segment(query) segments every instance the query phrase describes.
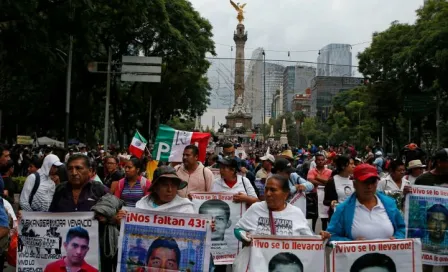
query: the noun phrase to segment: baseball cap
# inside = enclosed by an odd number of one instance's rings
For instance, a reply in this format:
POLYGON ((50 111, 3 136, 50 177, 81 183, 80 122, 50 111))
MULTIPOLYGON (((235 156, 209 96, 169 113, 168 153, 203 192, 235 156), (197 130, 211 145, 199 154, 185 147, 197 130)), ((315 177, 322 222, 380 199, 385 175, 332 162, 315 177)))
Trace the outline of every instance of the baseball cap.
POLYGON ((291 164, 287 159, 283 158, 277 158, 279 159, 275 160, 273 167, 271 171, 274 175, 275 174, 279 172, 287 172, 291 173, 294 172, 294 169, 293 169, 291 164))
POLYGON ((63 165, 63 163, 59 161, 57 161, 53 163, 53 166, 59 167, 63 165))
POLYGON ((373 166, 368 164, 362 164, 355 167, 353 174, 354 179, 358 181, 363 182, 370 178, 375 177, 378 179, 380 179, 378 175, 378 173, 376 167, 373 166))
POLYGON ((275 163, 275 158, 274 156, 270 154, 267 154, 259 159, 262 161, 272 161, 270 162, 275 163))
POLYGON ((184 189, 188 184, 187 182, 180 179, 177 175, 176 171, 173 167, 169 166, 161 166, 156 169, 153 175, 153 180, 149 189, 151 191, 153 190, 155 185, 159 182, 161 178, 166 177, 164 178, 169 178, 179 180, 179 190, 184 189))
POLYGON ((448 161, 448 150, 447 148, 443 148, 439 150, 435 153, 434 159, 437 160, 448 161))
POLYGON ((220 165, 224 165, 232 167, 238 170, 239 169, 238 165, 238 161, 233 157, 227 156, 225 157, 221 157, 223 158, 218 159, 218 164, 220 165))

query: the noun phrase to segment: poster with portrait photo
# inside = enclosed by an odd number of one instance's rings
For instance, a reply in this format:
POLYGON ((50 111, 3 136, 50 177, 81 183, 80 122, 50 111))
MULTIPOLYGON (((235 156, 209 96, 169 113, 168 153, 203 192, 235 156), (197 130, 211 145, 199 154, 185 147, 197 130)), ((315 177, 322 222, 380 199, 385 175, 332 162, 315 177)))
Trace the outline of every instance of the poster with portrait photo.
POLYGON ((306 215, 306 196, 304 192, 298 192, 294 194, 288 201, 290 204, 301 209, 304 215, 306 215))
POLYGON ((421 251, 421 243, 419 239, 398 239, 394 240, 367 240, 363 241, 331 242, 332 249, 329 256, 330 264, 328 271, 333 272, 357 272, 370 271, 393 272, 422 272, 421 251))
POLYGON ((319 218, 328 218, 329 216, 328 214, 329 210, 329 206, 325 206, 323 203, 325 196, 325 186, 318 186, 317 190, 318 202, 318 212, 319 218))
POLYGON ((210 262, 211 216, 192 214, 185 214, 161 212, 150 211, 127 207, 123 209, 127 211, 126 217, 121 222, 119 241, 118 261, 117 272, 175 271, 208 271, 210 262))
POLYGON ((235 258, 241 249, 242 245, 236 238, 234 235, 234 228, 236 224, 246 210, 246 203, 233 203, 233 194, 223 193, 191 193, 192 199, 196 212, 200 214, 210 215, 215 221, 215 231, 212 233, 211 244, 212 242, 211 251, 215 265, 233 264, 235 258))
POLYGON ((94 272, 99 270, 99 260, 98 223, 94 218, 94 212, 60 213, 28 212, 22 212, 22 217, 19 223, 18 232, 19 236, 17 254, 17 271, 60 271, 61 267, 69 266, 80 267, 88 272, 94 272))
POLYGON ((448 188, 428 186, 412 186, 412 193, 407 194, 405 204, 405 220, 407 228, 407 238, 420 238, 422 243, 422 258, 423 264, 427 264, 437 266, 448 266, 448 188))
POLYGON ((248 271, 253 272, 321 272, 325 271, 324 259, 325 253, 325 247, 324 242, 320 236, 306 236, 294 237, 272 236, 254 236, 251 244, 248 271))

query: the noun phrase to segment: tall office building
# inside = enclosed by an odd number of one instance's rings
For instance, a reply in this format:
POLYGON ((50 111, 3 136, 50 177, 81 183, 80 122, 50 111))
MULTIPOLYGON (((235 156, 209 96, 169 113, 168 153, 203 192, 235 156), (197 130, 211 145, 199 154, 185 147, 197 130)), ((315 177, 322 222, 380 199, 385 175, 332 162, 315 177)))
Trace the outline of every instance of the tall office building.
POLYGON ((263 58, 263 48, 257 48, 253 53, 246 72, 244 100, 249 106, 253 117, 252 122, 254 124, 263 124, 263 111, 266 107, 265 115, 267 123, 271 115, 271 111, 273 96, 275 95, 276 91, 280 89, 283 83, 283 76, 284 66, 268 62, 264 63, 263 58), (266 69, 266 82, 264 85, 264 69, 266 69), (264 92, 264 86, 266 83, 266 95, 264 92), (266 96, 266 106, 264 103, 264 99, 266 96))
POLYGON ((294 95, 299 94, 304 94, 307 88, 310 88, 312 80, 316 75, 316 70, 314 67, 302 66, 287 66, 284 72, 283 79, 283 111, 284 113, 293 111, 291 107, 294 95))
POLYGON ((348 77, 352 76, 352 58, 351 45, 347 44, 330 44, 320 49, 317 61, 317 76, 329 76, 344 77, 348 77))

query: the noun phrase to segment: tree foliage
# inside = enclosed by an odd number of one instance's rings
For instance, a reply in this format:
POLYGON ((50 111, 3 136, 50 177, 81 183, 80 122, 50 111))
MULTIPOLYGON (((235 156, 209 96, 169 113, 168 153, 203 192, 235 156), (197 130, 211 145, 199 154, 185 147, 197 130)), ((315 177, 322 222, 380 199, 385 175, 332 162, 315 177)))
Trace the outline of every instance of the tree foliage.
POLYGON ((113 72, 111 87, 111 127, 117 136, 130 135, 137 127, 146 132, 149 121, 149 97, 152 96, 153 105, 152 128, 182 114, 193 117, 202 114, 207 107, 210 87, 205 75, 210 65, 206 58, 207 53, 215 54, 211 24, 197 12, 187 0, 171 0, 93 1, 88 0, 32 1, 1 1, 0 8, 0 107, 5 114, 4 124, 8 138, 13 138, 16 133, 23 134, 37 133, 62 138, 65 124, 65 96, 67 60, 70 37, 73 36, 73 53, 70 137, 76 137, 89 142, 100 140, 96 137, 104 126, 104 110, 106 74, 90 74, 86 68, 90 61, 107 62, 108 49, 112 51, 113 72), (121 82, 119 72, 122 55, 140 55, 163 57, 162 83, 131 83, 121 82))

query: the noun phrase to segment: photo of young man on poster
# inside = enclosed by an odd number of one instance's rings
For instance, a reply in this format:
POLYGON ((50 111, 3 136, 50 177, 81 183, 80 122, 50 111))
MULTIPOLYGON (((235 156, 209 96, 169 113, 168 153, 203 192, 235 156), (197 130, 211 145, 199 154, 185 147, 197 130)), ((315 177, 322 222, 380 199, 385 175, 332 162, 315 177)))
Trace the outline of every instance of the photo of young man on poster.
POLYGON ((276 254, 269 262, 268 267, 268 271, 271 272, 304 272, 303 264, 297 256, 289 252, 283 252, 276 254))
POLYGON ((211 215, 215 222, 215 230, 212 234, 212 241, 225 241, 225 231, 232 225, 232 221, 230 219, 230 209, 229 205, 225 202, 218 199, 206 200, 200 207, 199 210, 199 214, 211 215))
POLYGON ((349 272, 397 272, 396 266, 393 260, 388 256, 384 254, 378 253, 368 253, 358 258, 352 265, 349 272))
POLYGON ((86 263, 84 259, 89 250, 89 245, 90 239, 89 234, 87 230, 79 226, 68 229, 70 230, 67 233, 65 242, 63 244, 67 255, 60 259, 47 265, 44 271, 45 272, 61 271, 61 268, 65 268, 66 271, 75 271, 92 272, 96 272, 99 270, 86 263))
POLYGON ((147 272, 170 271, 178 271, 180 265, 181 253, 179 247, 177 243, 174 239, 165 237, 160 237, 154 240, 148 249, 146 263, 147 269, 143 268, 140 269, 139 272, 147 272))

